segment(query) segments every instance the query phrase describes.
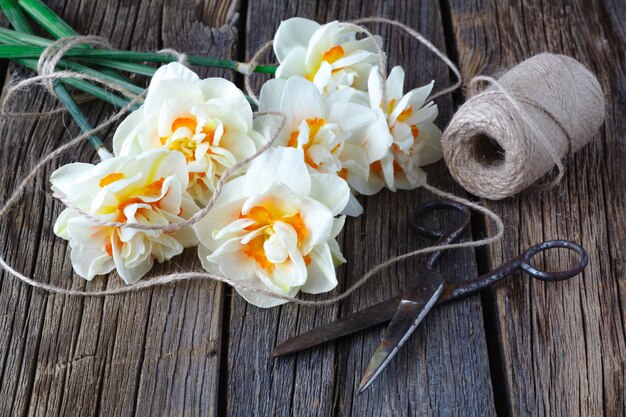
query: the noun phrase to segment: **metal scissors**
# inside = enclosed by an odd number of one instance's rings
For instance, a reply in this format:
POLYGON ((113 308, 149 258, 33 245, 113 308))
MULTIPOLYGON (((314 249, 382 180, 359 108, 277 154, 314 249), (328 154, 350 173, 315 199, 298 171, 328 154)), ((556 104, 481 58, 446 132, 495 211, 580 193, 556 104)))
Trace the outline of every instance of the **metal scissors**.
MULTIPOLYGON (((433 267, 443 252, 435 251, 422 263, 411 287, 402 294, 360 311, 348 315, 335 321, 291 338, 278 345, 273 352, 274 357, 296 352, 344 336, 354 333, 384 322, 390 321, 383 338, 376 349, 360 383, 359 393, 363 392, 383 370, 434 305, 440 304, 478 292, 502 280, 515 272, 522 270, 534 278, 544 281, 559 281, 571 278, 582 272, 588 262, 588 254, 582 247, 573 242, 565 240, 553 240, 537 244, 499 267, 475 279, 457 282, 449 282, 433 267), (568 270, 555 272, 542 271, 532 266, 530 262, 535 255, 552 248, 562 248, 574 251, 579 257, 578 264, 568 270)), ((442 245, 456 242, 470 221, 470 210, 463 205, 449 200, 438 200, 424 203, 417 208, 410 219, 411 228, 420 235, 438 239, 437 244, 442 245), (461 212, 461 219, 458 224, 444 230, 430 228, 420 225, 418 221, 428 212, 441 209, 452 209, 461 212)))

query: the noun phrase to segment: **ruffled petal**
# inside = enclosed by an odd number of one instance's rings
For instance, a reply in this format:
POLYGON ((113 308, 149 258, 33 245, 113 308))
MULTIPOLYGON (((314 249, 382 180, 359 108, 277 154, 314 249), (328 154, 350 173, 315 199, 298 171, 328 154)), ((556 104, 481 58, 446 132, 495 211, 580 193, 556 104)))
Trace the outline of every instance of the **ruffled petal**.
POLYGON ((345 181, 336 175, 326 174, 311 174, 311 188, 309 193, 309 197, 324 204, 331 212, 333 216, 339 214, 346 206, 350 197, 350 193, 348 185, 345 181))
POLYGON ((291 148, 281 148, 270 149, 258 157, 251 165, 245 177, 245 191, 247 195, 254 195, 274 184, 279 183, 283 184, 292 190, 304 195, 308 195, 311 187, 311 180, 305 163, 298 150, 291 148), (272 170, 267 168, 272 166, 272 170))
POLYGON ((83 278, 90 281, 97 275, 101 275, 109 273, 115 268, 115 264, 113 258, 107 254, 105 250, 94 248, 90 248, 82 246, 72 247, 71 258, 73 268, 76 273, 83 278))
POLYGON ((310 39, 313 35, 320 27, 318 23, 308 19, 296 17, 282 21, 275 35, 273 45, 274 52, 280 63, 284 60, 289 52, 295 48, 300 47, 307 48, 310 39))
POLYGON ((325 242, 314 247, 309 254, 310 263, 307 268, 307 281, 300 289, 304 292, 314 294, 330 291, 337 286, 337 281, 336 274, 330 249, 328 244, 325 242))

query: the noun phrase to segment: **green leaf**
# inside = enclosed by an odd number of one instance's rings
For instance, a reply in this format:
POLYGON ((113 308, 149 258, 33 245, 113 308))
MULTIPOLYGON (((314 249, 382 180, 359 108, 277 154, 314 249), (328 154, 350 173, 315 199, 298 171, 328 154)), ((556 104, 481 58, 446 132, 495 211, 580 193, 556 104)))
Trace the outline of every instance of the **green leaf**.
POLYGON ((19 6, 48 32, 57 38, 67 37, 79 35, 76 31, 45 4, 39 0, 19 0, 18 2, 19 6))

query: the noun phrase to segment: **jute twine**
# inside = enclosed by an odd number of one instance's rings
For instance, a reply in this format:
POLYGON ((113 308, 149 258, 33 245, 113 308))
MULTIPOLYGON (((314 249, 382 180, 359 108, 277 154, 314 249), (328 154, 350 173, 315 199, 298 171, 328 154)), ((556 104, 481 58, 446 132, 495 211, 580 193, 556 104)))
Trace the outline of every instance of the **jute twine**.
MULTIPOLYGON (((24 275, 16 270, 0 256, 0 266, 26 284, 57 294, 76 296, 89 296, 96 297, 127 293, 162 285, 193 279, 207 279, 223 282, 237 288, 288 301, 301 305, 317 306, 337 303, 350 295, 377 273, 402 260, 422 254, 448 249, 478 247, 497 241, 502 237, 504 227, 500 218, 489 210, 466 199, 444 191, 426 183, 421 185, 434 194, 462 203, 492 219, 496 227, 496 235, 477 241, 426 247, 391 258, 375 266, 342 293, 320 301, 304 300, 277 294, 214 274, 203 271, 192 271, 162 275, 127 286, 97 291, 84 291, 67 289, 44 283, 24 275)), ((82 216, 99 225, 170 232, 192 225, 208 214, 221 194, 222 187, 232 174, 256 158, 272 146, 285 122, 285 115, 280 112, 255 113, 256 116, 269 115, 282 117, 281 123, 269 142, 250 158, 240 162, 227 170, 218 183, 212 198, 206 207, 188 220, 158 227, 154 226, 102 221, 83 212, 63 195, 55 195, 67 206, 77 210, 82 216)), ((142 96, 134 96, 129 104, 92 130, 78 136, 40 160, 0 208, 0 221, 17 204, 26 189, 48 162, 57 158, 65 151, 116 122, 137 103, 142 101, 142 96)), ((56 62, 63 56, 57 51, 68 50, 69 41, 62 39, 59 44, 54 44, 43 53, 46 64, 41 66, 39 75, 9 87, 3 102, 3 110, 8 100, 20 89, 29 86, 48 83, 63 78, 79 78, 98 82, 123 93, 120 89, 94 77, 87 77, 83 74, 66 71, 55 72, 56 62), (54 54, 55 58, 50 62, 49 54, 54 54)), ((459 78, 456 84, 434 95, 445 94, 459 87, 461 83, 459 70, 453 63, 417 32, 398 22, 382 18, 368 18, 358 22, 378 22, 387 23, 400 27, 431 49, 444 61, 459 78)), ((262 53, 269 48, 270 43, 265 45, 250 62, 240 64, 237 69, 246 75, 246 87, 251 92, 249 77, 262 53)), ((387 77, 383 51, 378 44, 381 61, 379 69, 383 78, 387 77)), ((176 55, 180 60, 184 60, 184 54, 175 54, 172 50, 167 53, 176 55)), ((374 36, 363 27, 357 26, 368 36, 374 36)), ((33 114, 12 114, 13 117, 25 117, 33 114)), ((82 43, 91 43, 83 36, 82 43)), ((356 25, 356 23, 344 23, 348 25, 356 25)), ((408 169, 407 175, 413 175, 408 169)), ((401 166, 405 162, 400 160, 401 166)))
POLYGON ((442 138, 443 155, 453 177, 470 193, 492 200, 497 200, 514 195, 530 187, 541 190, 554 186, 562 179, 564 172, 563 159, 580 149, 596 135, 604 120, 605 111, 603 94, 597 78, 582 64, 568 56, 542 53, 524 61, 506 73, 498 80, 483 76, 474 78, 470 86, 474 95, 457 111, 442 138), (534 184, 556 166, 558 173, 555 178, 540 184, 534 184), (492 84, 487 90, 477 93, 477 84, 482 81, 492 84))

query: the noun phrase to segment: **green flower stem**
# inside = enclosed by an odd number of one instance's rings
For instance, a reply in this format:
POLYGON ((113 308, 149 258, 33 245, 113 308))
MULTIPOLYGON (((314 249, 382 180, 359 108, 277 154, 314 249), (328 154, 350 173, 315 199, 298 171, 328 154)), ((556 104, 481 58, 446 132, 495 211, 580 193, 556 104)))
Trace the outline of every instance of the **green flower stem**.
MULTIPOLYGON (((93 127, 78 107, 66 88, 59 83, 54 83, 54 90, 59 100, 66 106, 67 110, 84 133, 91 131, 93 127)), ((104 146, 100 136, 91 134, 87 139, 96 151, 98 151, 104 146)))
MULTIPOLYGON (((55 92, 60 101, 64 104, 75 121, 80 127, 83 132, 87 132, 93 129, 89 122, 78 107, 65 86, 57 81, 53 83, 55 92)), ((22 10, 18 8, 15 0, 0 0, 0 6, 10 23, 17 29, 25 33, 33 33, 31 28, 22 10)), ((89 135, 88 140, 97 152, 103 146, 103 142, 98 135, 89 135)), ((19 60, 17 64, 24 65, 37 65, 37 61, 29 60, 19 60)))
MULTIPOLYGON (((29 32, 22 30, 22 27, 14 26, 17 30, 13 30, 5 28, 0 28, 0 33, 4 38, 16 40, 14 43, 7 43, 9 44, 13 44, 37 46, 47 47, 52 41, 48 39, 37 36, 29 32)), ((14 2, 16 0, 1 0, 1 4, 14 2)), ((8 16, 3 6, 2 5, 3 11, 8 16)), ((28 30, 31 30, 30 26, 27 26, 28 30)), ((20 12, 21 12, 21 9, 16 9, 20 12)), ((9 18, 10 22, 14 21, 9 18)), ((29 24, 26 20, 24 23, 29 24)), ((25 15, 21 14, 25 18, 25 15)))
MULTIPOLYGON (((125 107, 130 101, 129 99, 119 96, 81 79, 62 78, 58 81, 71 86, 96 98, 111 104, 117 107, 125 107)), ((15 62, 25 67, 33 70, 37 70, 37 61, 30 59, 15 60, 15 62)), ((133 109, 134 110, 140 107, 138 103, 133 109)))
POLYGON ((127 90, 132 94, 139 95, 143 93, 144 89, 129 82, 121 80, 102 72, 93 69, 87 66, 77 63, 63 60, 58 63, 58 65, 63 68, 72 71, 92 76, 113 84, 115 84, 127 90))
MULTIPOLYGON (((128 104, 129 100, 122 98, 96 85, 91 84, 85 80, 69 79, 64 79, 64 83, 68 84, 99 99, 119 107, 123 107, 128 104)), ((61 60, 58 65, 65 69, 83 73, 102 79, 106 81, 118 84, 132 93, 138 95, 142 93, 143 89, 135 85, 95 70, 89 67, 76 63, 61 60)), ((41 45, 46 45, 51 43, 51 41, 37 36, 0 28, 0 42, 11 44, 26 44, 26 42, 36 42, 41 45)), ((19 64, 36 71, 37 61, 32 59, 20 59, 16 60, 19 64)), ((11 2, 16 0, 0 0, 6 2, 11 2)))
POLYGON ((58 38, 73 36, 77 35, 73 28, 57 15, 44 3, 38 0, 18 0, 18 3, 21 8, 47 31, 55 37, 58 38))
MULTIPOLYGON (((66 56, 79 58, 105 66, 105 61, 122 61, 126 62, 131 61, 165 63, 176 61, 177 57, 163 53, 96 49, 76 48, 67 52, 66 56)), ((38 58, 44 48, 50 45, 53 41, 33 35, 24 34, 7 29, 0 28, 0 33, 8 38, 18 40, 22 43, 28 44, 29 48, 10 50, 4 51, 2 56, 8 58, 20 58, 18 57, 38 58), (15 54, 15 56, 5 56, 4 54, 15 54)), ((237 70, 238 61, 228 60, 199 56, 188 55, 187 59, 190 64, 199 66, 223 68, 237 70)), ((276 66, 272 65, 258 65, 254 71, 258 73, 274 74, 276 70, 276 66)), ((11 46, 15 46, 15 42, 6 42, 11 46)), ((107 62, 107 65, 115 65, 116 63, 107 62)), ((135 72, 142 75, 150 75, 141 72, 135 72)), ((131 68, 130 72, 134 72, 131 68)))
MULTIPOLYGON (((157 70, 158 69, 147 65, 140 64, 132 62, 115 61, 103 60, 97 60, 99 65, 103 67, 106 67, 137 74, 152 77, 157 70)), ((88 61, 85 63, 92 63, 95 61, 88 61)))
POLYGON ((34 34, 27 19, 22 10, 18 5, 16 0, 0 0, 0 7, 13 27, 17 29, 16 30, 25 34, 34 34))
MULTIPOLYGON (((48 32, 58 39, 60 38, 80 35, 76 31, 45 4, 40 0, 18 0, 19 6, 48 32)), ((121 80, 128 81, 124 76, 116 71, 111 70, 107 70, 107 74, 121 80)), ((81 45, 76 48, 87 49, 91 49, 92 47, 88 45, 81 45)))

